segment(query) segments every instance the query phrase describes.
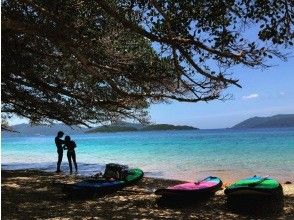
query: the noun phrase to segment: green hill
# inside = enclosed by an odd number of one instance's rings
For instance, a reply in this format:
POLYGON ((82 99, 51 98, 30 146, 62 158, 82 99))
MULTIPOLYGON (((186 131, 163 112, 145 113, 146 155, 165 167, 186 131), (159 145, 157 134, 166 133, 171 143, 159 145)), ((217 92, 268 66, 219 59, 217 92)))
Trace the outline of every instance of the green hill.
POLYGON ((133 131, 137 131, 138 129, 133 127, 125 126, 112 125, 106 126, 107 125, 99 127, 98 127, 94 129, 88 131, 85 133, 89 133, 106 132, 120 132, 133 131))
POLYGON ((118 124, 103 126, 98 127, 94 129, 87 131, 86 133, 106 132, 117 132, 136 131, 153 131, 172 130, 194 130, 199 129, 189 126, 178 126, 167 124, 162 124, 146 125, 146 126, 135 124, 128 123, 125 123, 121 124, 118 125, 118 124))
POLYGON ((261 128, 288 127, 294 127, 294 114, 287 114, 283 115, 279 114, 281 115, 276 115, 269 117, 256 117, 250 118, 232 127, 233 128, 261 128))
POLYGON ((154 125, 150 125, 146 126, 140 130, 144 131, 148 131, 165 130, 193 130, 198 129, 190 126, 178 126, 167 124, 156 124, 154 125))

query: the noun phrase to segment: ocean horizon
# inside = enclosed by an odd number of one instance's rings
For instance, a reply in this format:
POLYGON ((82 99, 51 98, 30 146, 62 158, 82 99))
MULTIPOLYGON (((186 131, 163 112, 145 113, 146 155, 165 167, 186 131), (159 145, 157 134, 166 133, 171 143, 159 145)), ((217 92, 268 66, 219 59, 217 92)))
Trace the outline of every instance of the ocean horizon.
MULTIPOLYGON (((226 180, 232 180, 254 175, 264 176, 268 175, 281 181, 293 181, 294 177, 294 128, 269 128, 265 129, 212 129, 177 131, 144 131, 109 133, 81 134, 71 136, 77 145, 76 152, 80 175, 91 175, 103 171, 106 163, 118 163, 140 168, 144 171, 145 176, 159 178, 193 181, 212 175, 218 176, 226 180)), ((1 137, 2 150, 1 161, 2 169, 39 169, 51 172, 56 171, 57 154, 53 136, 27 136, 23 137, 1 137)), ((64 152, 62 167, 65 174, 69 173, 66 152, 64 152)))

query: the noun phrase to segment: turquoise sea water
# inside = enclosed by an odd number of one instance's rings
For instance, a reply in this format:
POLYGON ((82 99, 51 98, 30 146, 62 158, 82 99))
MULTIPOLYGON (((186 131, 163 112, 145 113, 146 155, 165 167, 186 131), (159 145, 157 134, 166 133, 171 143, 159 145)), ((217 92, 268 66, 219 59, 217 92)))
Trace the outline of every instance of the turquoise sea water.
MULTIPOLYGON (((71 137, 77 142, 76 151, 80 174, 89 175, 104 168, 104 164, 113 162, 125 164, 143 169, 147 176, 187 180, 199 179, 208 175, 214 175, 231 180, 252 175, 270 175, 282 181, 289 180, 294 181, 294 127, 284 129, 261 129, 239 130, 224 129, 210 130, 140 132, 104 133, 85 135, 76 135, 71 137)), ((16 137, 10 138, 2 137, 1 143, 2 147, 2 169, 37 168, 52 171, 56 169, 57 154, 53 136, 41 136, 37 137, 16 137)), ((68 173, 68 168, 66 154, 64 154, 63 163, 63 170, 68 173)))

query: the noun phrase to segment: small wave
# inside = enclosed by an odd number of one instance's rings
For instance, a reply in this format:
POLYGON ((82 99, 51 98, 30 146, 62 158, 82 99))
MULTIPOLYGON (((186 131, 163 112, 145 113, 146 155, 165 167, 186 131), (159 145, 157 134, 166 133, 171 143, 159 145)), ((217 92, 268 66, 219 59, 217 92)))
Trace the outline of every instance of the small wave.
POLYGON ((207 170, 202 170, 197 172, 222 172, 231 171, 228 169, 209 169, 207 170))

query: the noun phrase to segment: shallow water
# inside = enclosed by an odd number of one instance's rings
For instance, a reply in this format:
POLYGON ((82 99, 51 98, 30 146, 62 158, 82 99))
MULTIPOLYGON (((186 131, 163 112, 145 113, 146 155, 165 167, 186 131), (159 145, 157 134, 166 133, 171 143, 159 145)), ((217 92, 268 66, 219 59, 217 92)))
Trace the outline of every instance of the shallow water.
MULTIPOLYGON (((284 128, 280 129, 259 129, 237 130, 226 129, 208 130, 173 131, 106 133, 100 133, 88 135, 72 135, 77 144, 76 154, 79 167, 79 173, 89 175, 104 169, 104 164, 112 162, 126 164, 132 167, 139 167, 145 172, 146 176, 186 180, 200 179, 208 175, 216 175, 229 180, 254 175, 270 175, 282 181, 288 180, 294 181, 294 128, 284 128)), ((2 169, 12 169, 37 168, 52 171, 56 169, 57 154, 53 136, 39 136, 37 137, 14 137, 9 138, 3 137, 1 141, 2 147, 2 169)), ((68 172, 66 154, 64 154, 63 171, 68 172)))

